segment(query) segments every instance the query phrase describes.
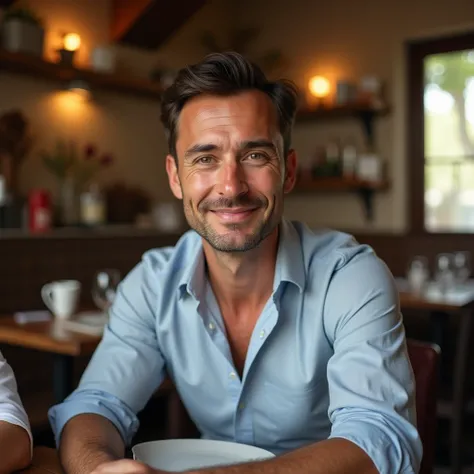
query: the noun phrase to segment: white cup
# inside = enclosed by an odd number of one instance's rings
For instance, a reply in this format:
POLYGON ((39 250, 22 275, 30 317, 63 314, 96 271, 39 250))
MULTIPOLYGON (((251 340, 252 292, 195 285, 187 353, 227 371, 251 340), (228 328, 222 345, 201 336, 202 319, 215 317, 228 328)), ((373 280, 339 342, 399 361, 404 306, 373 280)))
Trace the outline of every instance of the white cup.
POLYGON ((61 280, 45 284, 41 290, 41 295, 44 303, 56 318, 63 320, 69 319, 76 311, 79 299, 81 288, 81 283, 76 280, 61 280))

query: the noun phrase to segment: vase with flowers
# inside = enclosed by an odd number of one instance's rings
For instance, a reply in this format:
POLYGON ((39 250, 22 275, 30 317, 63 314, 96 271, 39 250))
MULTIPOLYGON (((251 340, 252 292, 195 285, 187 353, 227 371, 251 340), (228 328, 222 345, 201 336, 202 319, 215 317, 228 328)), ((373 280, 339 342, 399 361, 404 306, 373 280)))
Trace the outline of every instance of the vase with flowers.
POLYGON ((109 154, 99 154, 95 146, 91 145, 86 145, 84 152, 84 156, 82 160, 78 161, 76 169, 76 175, 82 187, 82 192, 80 198, 80 205, 81 223, 88 226, 92 226, 104 224, 106 219, 106 199, 102 192, 98 182, 95 178, 101 169, 108 167, 113 163, 113 157, 109 154))
POLYGON ((47 152, 43 151, 41 154, 44 166, 58 179, 58 189, 57 204, 58 218, 60 225, 75 225, 82 222, 82 196, 87 193, 90 187, 94 185, 94 180, 101 169, 110 165, 113 160, 111 155, 99 155, 94 146, 88 145, 83 149, 82 153, 78 152, 77 144, 72 141, 67 142, 62 140, 58 140, 55 147, 51 151, 47 152))
POLYGON ((77 159, 77 151, 74 143, 70 141, 58 140, 53 148, 48 151, 42 151, 40 154, 44 165, 57 180, 56 215, 56 222, 60 225, 73 225, 77 223, 79 214, 77 194, 77 186, 72 173, 73 167, 77 159))

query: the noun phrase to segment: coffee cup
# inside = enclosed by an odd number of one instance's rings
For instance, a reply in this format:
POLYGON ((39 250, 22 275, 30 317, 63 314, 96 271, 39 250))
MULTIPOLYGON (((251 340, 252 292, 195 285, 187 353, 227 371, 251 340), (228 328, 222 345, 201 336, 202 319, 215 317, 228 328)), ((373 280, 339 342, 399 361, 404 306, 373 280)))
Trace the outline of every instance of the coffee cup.
POLYGON ((44 303, 56 318, 63 320, 69 319, 77 310, 81 288, 81 283, 76 280, 60 280, 45 284, 41 290, 41 295, 44 303))

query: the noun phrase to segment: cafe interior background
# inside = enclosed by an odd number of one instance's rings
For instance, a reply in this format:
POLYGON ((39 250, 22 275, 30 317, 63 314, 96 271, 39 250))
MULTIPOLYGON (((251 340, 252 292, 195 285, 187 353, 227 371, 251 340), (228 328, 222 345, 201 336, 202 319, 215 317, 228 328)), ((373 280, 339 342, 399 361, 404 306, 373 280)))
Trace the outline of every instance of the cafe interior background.
MULTIPOLYGON (((294 145, 301 159, 297 185, 286 201, 285 217, 305 221, 311 228, 329 227, 353 233, 359 241, 373 246, 406 291, 469 292, 474 223, 474 8, 473 0, 385 0, 334 0, 330 2, 243 0, 189 0, 180 3, 157 0, 0 0, 1 35, 0 62, 0 307, 1 321, 19 314, 27 318, 46 308, 40 295, 43 284, 60 279, 78 279, 82 284, 81 307, 92 308, 98 303, 93 294, 99 270, 114 269, 123 277, 149 248, 174 244, 186 228, 180 207, 169 191, 164 165, 167 148, 160 120, 160 94, 180 67, 201 60, 208 52, 232 49, 241 51, 261 65, 271 78, 289 77, 301 90, 300 109, 294 127, 294 145)), ((442 344, 436 457, 438 472, 449 472, 452 443, 461 443, 462 467, 474 466, 473 398, 472 354, 466 354, 462 434, 453 441, 449 407, 453 374, 463 370, 457 367, 459 317, 455 311, 441 313, 442 332, 434 335, 432 320, 441 317, 422 305, 403 310, 408 336, 442 344)), ((18 338, 0 346, 15 371, 37 442, 52 444, 45 411, 55 401, 51 382, 56 376, 53 351, 33 349, 18 338)), ((138 436, 147 440, 167 436, 167 392, 153 398, 144 413, 153 413, 153 425, 142 413, 143 425, 138 436)), ((73 380, 77 382, 89 356, 72 356, 73 380)))

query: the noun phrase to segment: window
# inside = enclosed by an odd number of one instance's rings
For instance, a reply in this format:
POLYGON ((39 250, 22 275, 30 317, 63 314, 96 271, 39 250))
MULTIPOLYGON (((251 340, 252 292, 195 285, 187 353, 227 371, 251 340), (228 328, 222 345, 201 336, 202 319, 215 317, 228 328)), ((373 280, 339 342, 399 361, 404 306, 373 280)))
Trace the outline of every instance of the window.
POLYGON ((424 231, 432 233, 474 233, 474 33, 460 36, 413 43, 408 46, 409 128, 409 170, 411 183, 412 230, 417 231, 424 231))

